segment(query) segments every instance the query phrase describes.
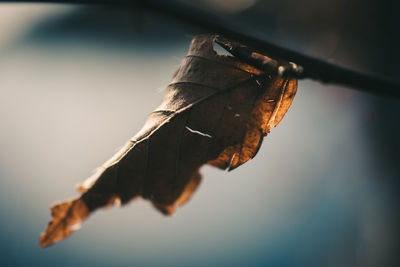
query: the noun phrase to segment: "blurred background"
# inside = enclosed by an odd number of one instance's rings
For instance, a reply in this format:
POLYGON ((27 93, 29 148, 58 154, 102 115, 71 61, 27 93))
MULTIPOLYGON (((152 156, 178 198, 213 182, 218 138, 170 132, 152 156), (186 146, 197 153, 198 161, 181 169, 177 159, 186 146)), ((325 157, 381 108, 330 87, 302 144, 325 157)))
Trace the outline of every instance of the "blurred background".
MULTIPOLYGON (((152 12, 139 6, 132 8, 50 4, 0 4, 0 266, 322 266, 399 266, 399 204, 400 100, 362 93, 351 89, 307 80, 301 81, 293 105, 281 123, 265 139, 257 157, 230 173, 207 167, 202 168, 203 182, 191 201, 170 217, 164 217, 142 199, 124 207, 97 211, 84 223, 82 229, 66 240, 46 249, 38 248, 38 238, 50 218, 49 207, 54 202, 77 196, 74 185, 87 177, 140 129, 146 117, 161 101, 164 89, 186 53, 192 37, 205 31, 175 20, 167 15, 152 12)), ((299 1, 279 0, 243 0, 221 1, 187 1, 199 8, 261 32, 268 39, 277 44, 345 66, 399 80, 400 48, 396 1, 348 0, 299 1)))

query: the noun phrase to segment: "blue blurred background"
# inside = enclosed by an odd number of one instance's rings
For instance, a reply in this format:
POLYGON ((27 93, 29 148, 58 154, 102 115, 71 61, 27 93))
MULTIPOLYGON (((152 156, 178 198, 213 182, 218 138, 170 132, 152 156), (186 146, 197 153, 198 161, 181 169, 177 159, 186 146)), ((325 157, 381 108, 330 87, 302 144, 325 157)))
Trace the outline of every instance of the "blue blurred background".
MULTIPOLYGON (((399 266, 399 199, 400 101, 362 93, 346 88, 306 80, 301 82, 292 106, 280 125, 266 138, 257 156, 238 169, 228 173, 209 167, 202 167, 203 182, 191 201, 171 217, 163 217, 145 201, 139 200, 125 207, 98 211, 84 223, 82 229, 66 240, 46 249, 38 248, 38 238, 50 217, 49 206, 56 201, 76 196, 74 185, 87 177, 125 142, 140 129, 146 117, 161 101, 164 89, 186 52, 192 37, 201 30, 138 7, 131 10, 127 8, 39 4, 1 4, 0 9, 0 248, 0 266, 333 266, 399 266)), ((261 31, 274 42, 296 50, 350 67, 381 74, 398 80, 399 43, 394 1, 257 1, 253 0, 213 1, 190 1, 204 9, 261 31)))

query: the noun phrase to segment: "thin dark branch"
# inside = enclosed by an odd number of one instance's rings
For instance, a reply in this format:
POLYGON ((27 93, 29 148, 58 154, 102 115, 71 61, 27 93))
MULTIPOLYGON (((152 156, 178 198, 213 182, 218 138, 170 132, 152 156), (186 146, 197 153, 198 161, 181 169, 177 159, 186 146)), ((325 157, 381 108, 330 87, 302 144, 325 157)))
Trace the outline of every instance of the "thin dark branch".
POLYGON ((337 84, 351 87, 362 91, 400 98, 400 83, 369 74, 363 73, 337 65, 276 45, 262 37, 260 33, 245 27, 245 26, 232 23, 210 13, 205 12, 197 8, 172 0, 146 0, 142 1, 134 0, 36 0, 25 1, 21 0, 10 0, 6 1, 0 0, 0 2, 7 2, 11 3, 20 2, 64 3, 75 4, 96 4, 125 6, 133 8, 139 6, 148 8, 178 19, 211 32, 216 33, 246 45, 266 54, 273 58, 278 58, 289 62, 293 62, 303 67, 301 78, 308 78, 327 83, 337 84))

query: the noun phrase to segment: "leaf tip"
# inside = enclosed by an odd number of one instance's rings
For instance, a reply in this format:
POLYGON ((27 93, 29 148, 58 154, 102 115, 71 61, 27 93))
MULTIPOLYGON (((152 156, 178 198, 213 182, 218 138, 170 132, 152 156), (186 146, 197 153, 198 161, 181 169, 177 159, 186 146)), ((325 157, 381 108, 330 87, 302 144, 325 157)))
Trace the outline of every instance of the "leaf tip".
POLYGON ((88 216, 90 212, 86 205, 81 198, 78 198, 60 203, 53 206, 51 209, 52 220, 48 224, 47 228, 45 232, 41 233, 39 240, 39 247, 47 247, 55 243, 64 239, 74 232, 80 228, 80 223, 88 216))

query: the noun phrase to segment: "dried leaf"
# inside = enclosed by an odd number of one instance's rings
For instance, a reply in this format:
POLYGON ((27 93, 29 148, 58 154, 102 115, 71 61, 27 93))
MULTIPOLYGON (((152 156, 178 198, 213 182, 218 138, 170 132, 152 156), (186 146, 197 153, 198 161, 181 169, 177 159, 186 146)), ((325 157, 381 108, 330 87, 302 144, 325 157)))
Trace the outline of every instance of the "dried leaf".
POLYGON ((199 169, 203 164, 208 163, 219 168, 231 170, 239 166, 255 156, 265 135, 280 122, 290 105, 297 90, 297 79, 283 78, 274 73, 266 73, 233 57, 218 55, 213 48, 216 36, 202 35, 194 38, 188 53, 167 89, 165 97, 159 107, 151 113, 142 129, 113 157, 102 166, 94 175, 77 187, 83 193, 79 198, 55 205, 52 209, 52 219, 47 229, 40 237, 40 246, 48 246, 68 236, 80 222, 96 209, 115 203, 125 204, 134 198, 139 196, 152 202, 155 207, 164 214, 172 214, 176 206, 186 203, 197 188, 201 180, 199 169))

